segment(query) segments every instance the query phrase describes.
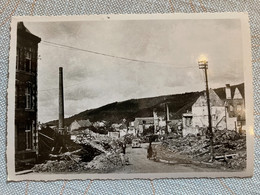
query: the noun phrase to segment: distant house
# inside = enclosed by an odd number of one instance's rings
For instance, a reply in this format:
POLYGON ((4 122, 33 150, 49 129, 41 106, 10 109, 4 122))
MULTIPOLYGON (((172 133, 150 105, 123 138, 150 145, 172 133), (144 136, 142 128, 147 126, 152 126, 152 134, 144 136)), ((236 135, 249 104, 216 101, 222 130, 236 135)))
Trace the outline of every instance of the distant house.
MULTIPOLYGON (((166 124, 165 116, 158 116, 156 112, 154 110, 153 115, 153 117, 141 117, 135 118, 135 120, 133 122, 134 129, 135 129, 137 134, 142 134, 144 130, 149 128, 152 127, 154 128, 154 133, 157 134, 165 134, 166 124)), ((169 120, 169 111, 167 106, 167 116, 168 120, 167 123, 169 133, 170 131, 170 123, 173 121, 169 120)))
POLYGON ((93 125, 95 128, 104 127, 106 126, 106 121, 97 121, 93 123, 93 125))
POLYGON ((117 123, 112 124, 111 127, 113 130, 114 131, 118 132, 119 133, 119 137, 121 137, 127 134, 128 132, 128 127, 125 119, 123 119, 122 123, 117 124, 117 123))
MULTIPOLYGON (((208 126, 208 116, 207 99, 205 94, 202 94, 193 105, 192 108, 192 126, 194 127, 198 126, 199 127, 204 127, 208 126)), ((225 118, 225 105, 224 107, 225 102, 219 98, 219 97, 214 90, 210 89, 209 93, 210 99, 210 103, 212 119, 212 126, 216 126, 219 121, 223 119, 224 116, 225 118)), ((184 126, 187 126, 187 120, 185 124, 184 122, 184 126)))
POLYGON ((144 129, 148 129, 150 126, 154 126, 154 117, 142 117, 138 118, 135 118, 134 124, 135 128, 136 129, 138 133, 143 133, 144 129))
POLYGON ((120 130, 120 126, 123 124, 119 124, 115 123, 111 125, 112 129, 116 131, 119 131, 120 130))
POLYGON ((130 121, 132 122, 129 122, 128 134, 133 134, 135 136, 137 134, 137 130, 136 130, 134 125, 134 121, 130 121))
POLYGON ((120 137, 121 137, 127 134, 128 129, 127 125, 123 122, 124 123, 119 126, 119 131, 120 137))
MULTIPOLYGON (((226 129, 231 130, 235 130, 242 129, 245 124, 244 98, 244 85, 239 85, 231 88, 227 83, 226 88, 224 88, 215 90, 211 89, 209 90, 210 102, 212 121, 212 127, 221 130, 226 129)), ((199 128, 204 127, 204 128, 208 127, 208 112, 206 95, 202 94, 196 101, 192 106, 191 112, 184 113, 182 118, 183 122, 183 134, 184 136, 190 133, 195 134, 199 133, 199 128)))
POLYGON ((72 131, 77 130, 81 128, 87 128, 91 126, 92 126, 92 124, 89 120, 90 119, 85 120, 75 120, 75 121, 71 123, 70 128, 71 133, 72 131))
POLYGON ((244 85, 233 88, 230 87, 230 85, 226 85, 226 87, 225 94, 226 92, 225 106, 229 117, 231 118, 235 117, 238 119, 235 121, 237 127, 241 127, 245 126, 246 121, 245 114, 245 108, 244 89, 244 85))

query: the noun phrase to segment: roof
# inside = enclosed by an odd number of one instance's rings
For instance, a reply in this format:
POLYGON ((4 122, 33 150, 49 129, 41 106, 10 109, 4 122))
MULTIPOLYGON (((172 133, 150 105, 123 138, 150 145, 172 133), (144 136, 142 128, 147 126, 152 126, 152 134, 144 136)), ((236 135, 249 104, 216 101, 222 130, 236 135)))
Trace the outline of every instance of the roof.
MULTIPOLYGON (((238 89, 244 100, 244 83, 241 83, 241 84, 230 86, 231 92, 231 96, 233 99, 235 92, 236 88, 238 89)), ((226 91, 225 89, 227 88, 223 87, 222 88, 214 89, 215 93, 218 95, 221 100, 225 100, 226 98, 226 91)))
POLYGON ((140 123, 138 124, 144 124, 143 121, 145 121, 145 124, 153 124, 154 122, 154 118, 152 117, 139 117, 141 118, 136 118, 134 119, 140 123))
MULTIPOLYGON (((211 106, 222 106, 224 105, 224 101, 219 97, 213 89, 211 89, 209 90, 210 102, 211 106)), ((206 106, 207 104, 207 100, 206 95, 205 93, 201 95, 193 105, 193 106, 197 107, 206 106)))
POLYGON ((17 35, 21 35, 21 37, 28 37, 32 40, 38 43, 41 41, 41 40, 42 39, 37 36, 33 34, 25 27, 23 22, 18 22, 17 25, 17 35))
POLYGON ((24 31, 28 33, 33 34, 24 26, 23 22, 18 22, 17 26, 17 30, 24 31))
POLYGON ((89 121, 89 119, 85 120, 80 120, 76 122, 82 127, 89 127, 93 124, 89 121))

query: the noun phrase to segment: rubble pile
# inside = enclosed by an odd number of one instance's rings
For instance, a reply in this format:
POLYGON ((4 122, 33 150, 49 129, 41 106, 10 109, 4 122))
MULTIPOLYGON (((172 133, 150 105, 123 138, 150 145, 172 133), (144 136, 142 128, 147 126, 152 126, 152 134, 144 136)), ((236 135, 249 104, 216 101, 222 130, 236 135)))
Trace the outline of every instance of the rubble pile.
POLYGON ((84 163, 82 164, 72 160, 68 161, 63 160, 57 161, 59 160, 49 160, 44 163, 35 165, 32 170, 35 172, 71 172, 82 171, 84 168, 84 163))
POLYGON ((33 168, 33 172, 78 172, 82 171, 95 172, 108 172, 119 166, 122 166, 122 160, 120 154, 122 151, 122 141, 118 140, 108 139, 92 139, 82 138, 76 140, 77 144, 76 143, 78 149, 72 152, 67 152, 60 154, 49 154, 49 160, 46 160, 44 163, 35 165, 33 168))
POLYGON ((107 139, 105 140, 101 138, 99 139, 91 139, 84 137, 80 137, 82 138, 78 138, 74 141, 78 144, 83 145, 89 145, 94 148, 100 151, 105 152, 110 148, 108 147, 110 147, 108 143, 110 141, 107 139))
MULTIPOLYGON (((224 131, 219 130, 215 130, 214 135, 213 144, 214 142, 214 147, 215 165, 221 165, 226 168, 233 169, 241 169, 245 168, 246 164, 246 135, 241 135, 235 131, 228 130, 224 131)), ((210 152, 209 154, 210 146, 210 139, 205 136, 201 136, 187 135, 186 137, 182 137, 167 139, 163 141, 162 146, 168 149, 170 152, 164 154, 160 153, 160 157, 167 160, 171 159, 175 159, 178 155, 182 156, 186 156, 187 158, 197 162, 209 162, 210 158, 210 152)), ((156 153, 160 152, 158 148, 154 147, 156 153)), ((158 154, 155 155, 159 156, 158 154)))
POLYGON ((103 172, 108 172, 118 167, 122 166, 122 162, 119 153, 108 153, 104 154, 104 153, 100 155, 95 157, 94 159, 85 166, 85 169, 100 172, 105 173, 103 172))
POLYGON ((226 131, 224 132, 220 131, 216 131, 214 134, 214 146, 215 144, 216 149, 215 150, 216 155, 220 155, 224 153, 227 154, 233 153, 234 152, 245 151, 246 149, 246 137, 245 135, 241 135, 234 131, 226 131), (218 147, 216 147, 216 146, 220 146, 218 147))
POLYGON ((79 152, 82 150, 76 150, 78 151, 71 152, 67 152, 63 154, 57 155, 50 155, 51 160, 49 160, 48 160, 44 163, 35 165, 32 170, 35 172, 62 172, 81 171, 84 167, 84 162, 81 162, 81 156, 74 154, 79 152), (56 159, 54 160, 51 159, 56 159))
POLYGON ((180 154, 194 156, 194 155, 202 153, 208 151, 208 149, 210 141, 205 136, 197 137, 193 135, 189 135, 185 137, 179 137, 175 139, 167 139, 163 141, 163 145, 166 146, 168 146, 170 150, 174 152, 178 152, 180 154))
POLYGON ((232 160, 227 161, 227 167, 233 169, 245 169, 246 167, 246 153, 244 152, 245 153, 240 153, 236 156, 234 156, 232 160))

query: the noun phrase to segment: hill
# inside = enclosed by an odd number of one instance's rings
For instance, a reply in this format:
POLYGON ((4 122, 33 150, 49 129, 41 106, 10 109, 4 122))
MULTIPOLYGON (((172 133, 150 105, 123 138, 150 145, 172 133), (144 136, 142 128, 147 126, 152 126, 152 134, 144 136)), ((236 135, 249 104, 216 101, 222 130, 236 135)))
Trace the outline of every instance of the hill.
MULTIPOLYGON (((149 117, 153 116, 153 109, 157 112, 159 116, 165 116, 165 105, 167 102, 170 112, 170 119, 180 119, 183 113, 187 112, 187 110, 191 110, 191 107, 200 95, 204 93, 204 91, 200 92, 192 92, 180 94, 171 95, 167 95, 155 97, 136 99, 132 99, 120 102, 116 102, 94 109, 87 110, 77 114, 65 119, 65 126, 69 125, 75 120, 84 120, 88 119, 93 122, 94 121, 99 121, 103 120, 108 121, 112 123, 117 123, 121 122, 124 117, 128 121, 133 121, 137 117, 149 117)), ((244 84, 242 84, 231 86, 231 92, 237 87, 241 92, 244 96, 244 84)), ((222 97, 225 96, 225 87, 214 89, 218 95, 222 97)), ((49 125, 58 125, 58 120, 48 122, 49 125)))

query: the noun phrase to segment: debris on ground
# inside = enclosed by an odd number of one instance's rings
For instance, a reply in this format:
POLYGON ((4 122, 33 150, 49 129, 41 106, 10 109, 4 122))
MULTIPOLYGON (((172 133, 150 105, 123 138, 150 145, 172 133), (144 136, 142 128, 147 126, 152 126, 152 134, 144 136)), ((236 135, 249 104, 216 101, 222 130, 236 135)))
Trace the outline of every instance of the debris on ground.
MULTIPOLYGON (((178 163, 206 162, 210 162, 210 152, 209 154, 210 146, 210 139, 205 136, 197 136, 189 134, 185 137, 172 137, 163 141, 161 145, 157 145, 153 146, 154 156, 155 159, 161 159, 171 161, 178 161, 178 163)), ((213 165, 220 166, 230 169, 244 169, 246 166, 246 135, 241 135, 235 131, 227 130, 215 130, 214 135, 213 144, 214 142, 214 156, 218 156, 213 163, 213 165)))
POLYGON ((95 157, 94 159, 85 166, 85 169, 93 171, 102 172, 102 173, 111 171, 115 169, 116 168, 120 167, 124 165, 120 156, 121 153, 104 153, 100 155, 95 157))
POLYGON ((80 155, 76 154, 78 153, 82 150, 75 150, 77 151, 63 153, 63 154, 56 155, 50 154, 50 156, 51 160, 47 160, 45 163, 39 164, 37 164, 31 169, 35 172, 62 172, 81 171, 83 167, 82 164, 80 155))
POLYGON ((32 170, 35 172, 78 172, 82 171, 102 172, 108 172, 113 169, 117 167, 125 165, 129 163, 128 158, 124 155, 122 155, 122 140, 114 140, 109 138, 107 139, 102 137, 96 139, 80 138, 75 141, 77 146, 74 151, 70 152, 70 151, 62 153, 54 154, 50 154, 48 159, 44 162, 40 164, 35 165, 32 170))

